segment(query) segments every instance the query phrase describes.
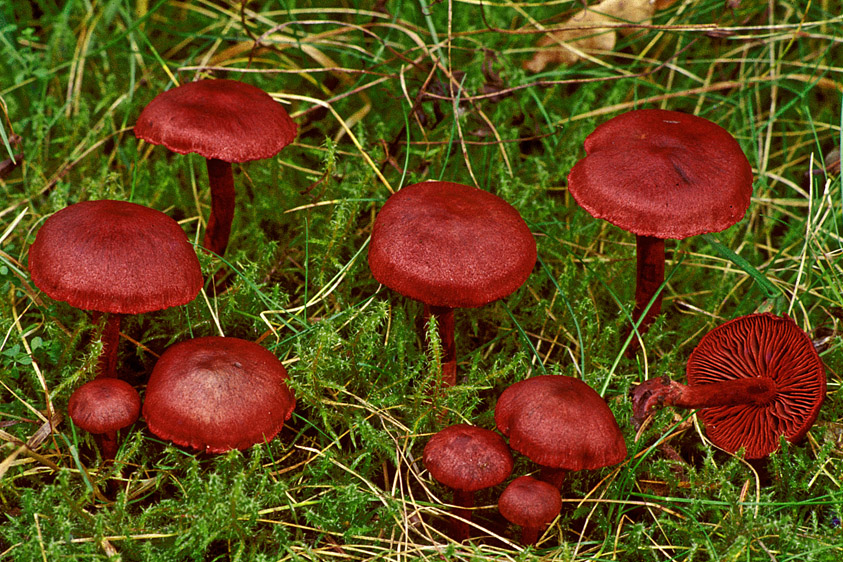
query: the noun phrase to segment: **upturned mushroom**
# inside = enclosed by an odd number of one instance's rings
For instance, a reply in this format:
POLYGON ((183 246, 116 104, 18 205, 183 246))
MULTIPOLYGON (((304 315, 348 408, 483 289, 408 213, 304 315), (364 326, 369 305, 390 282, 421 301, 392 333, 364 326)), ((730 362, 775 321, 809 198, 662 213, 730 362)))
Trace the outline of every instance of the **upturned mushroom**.
POLYGON ((153 144, 162 145, 174 152, 182 154, 196 153, 206 158, 211 194, 211 210, 203 243, 206 249, 218 255, 224 254, 229 239, 234 212, 235 194, 231 164, 270 158, 294 140, 298 128, 282 106, 260 88, 234 80, 214 79, 187 83, 159 94, 142 111, 134 128, 137 137, 153 144))
POLYGON ((816 420, 826 391, 825 368, 810 339, 789 317, 764 313, 743 316, 722 324, 705 335, 689 357, 686 371, 688 386, 664 377, 647 380, 636 387, 632 394, 634 419, 639 424, 657 408, 663 406, 700 409, 698 415, 704 424, 707 437, 717 446, 733 454, 744 447, 746 459, 764 458, 779 448, 781 436, 793 444, 802 439, 816 420))
POLYGON ((524 283, 535 265, 537 254, 535 239, 517 210, 499 197, 478 188, 450 182, 428 181, 404 187, 389 198, 375 218, 368 257, 371 272, 377 281, 405 296, 424 303, 424 315, 436 317, 443 349, 441 386, 448 387, 456 384, 456 351, 454 339, 454 309, 479 307, 509 295, 524 283))
POLYGON ((282 363, 268 350, 255 343, 237 338, 212 336, 192 339, 171 346, 161 356, 154 367, 148 383, 142 412, 151 432, 161 438, 183 446, 211 453, 220 453, 234 449, 243 449, 272 440, 291 416, 295 406, 295 398, 286 383, 288 376, 282 363))
POLYGON ((501 515, 511 523, 515 525, 521 526, 521 543, 526 546, 536 544, 540 535, 548 524, 553 521, 560 512, 562 507, 561 496, 558 488, 550 484, 527 475, 515 479, 506 488, 499 498, 498 507, 501 515))
POLYGON ((33 283, 52 299, 66 302, 76 308, 94 311, 94 322, 103 313, 108 314, 102 336, 103 349, 97 367, 97 377, 115 377, 120 327, 123 315, 144 313, 186 304, 195 298, 204 284, 196 252, 178 223, 160 211, 125 201, 100 200, 77 203, 60 210, 45 220, 29 250, 28 265, 33 283))
POLYGON ((626 457, 627 451, 624 439, 613 414, 603 399, 590 386, 578 379, 559 375, 543 375, 526 379, 509 386, 498 398, 494 416, 498 430, 508 437, 510 447, 526 456, 541 466, 540 479, 560 488, 568 471, 592 470, 619 463, 626 457))
POLYGON ((73 392, 68 403, 68 414, 75 425, 92 434, 101 452, 103 459, 110 460, 115 458, 119 446, 118 431, 131 425, 138 419, 141 403, 138 392, 127 382, 114 378, 99 378, 85 383, 73 392))
POLYGON ((750 204, 753 178, 751 166, 736 140, 725 129, 703 118, 679 112, 656 109, 643 109, 624 113, 598 126, 585 140, 586 156, 573 167, 568 176, 568 188, 575 200, 595 218, 601 218, 636 235, 637 259, 634 321, 640 320, 639 332, 644 333, 661 310, 661 294, 656 292, 664 281, 665 255, 664 239, 682 239, 700 234, 722 231, 741 220, 750 204), (652 306, 646 307, 655 296, 652 306))
POLYGON ((474 492, 495 486, 503 482, 512 472, 514 461, 506 443, 500 435, 490 430, 466 424, 458 424, 445 428, 434 435, 425 446, 423 453, 423 463, 433 478, 442 484, 454 489, 454 504, 460 507, 453 512, 464 521, 457 520, 454 525, 454 537, 460 541, 468 539, 470 535, 469 525, 465 521, 471 521, 474 502, 474 492))

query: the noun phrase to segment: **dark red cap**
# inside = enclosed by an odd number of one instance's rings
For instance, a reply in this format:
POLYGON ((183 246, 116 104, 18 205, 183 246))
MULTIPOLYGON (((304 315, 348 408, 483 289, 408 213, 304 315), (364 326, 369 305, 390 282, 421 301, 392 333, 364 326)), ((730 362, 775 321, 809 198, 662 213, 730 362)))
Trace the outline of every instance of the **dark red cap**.
POLYGON ((753 178, 751 167, 738 143, 726 130, 706 119, 679 112, 656 109, 644 109, 624 113, 598 126, 585 140, 586 156, 573 167, 568 176, 568 187, 575 200, 594 217, 604 219, 634 234, 665 239, 680 239, 699 234, 721 231, 738 222, 744 215, 750 203, 753 178))
POLYGON ((177 444, 217 454, 232 449, 244 449, 272 439, 291 416, 295 406, 295 399, 286 384, 287 373, 281 362, 269 351, 255 343, 232 337, 201 337, 173 345, 164 352, 156 364, 150 377, 144 401, 143 414, 152 433, 177 444))
POLYGON ((373 229, 368 257, 371 270, 376 280, 401 294, 429 305, 453 308, 478 307, 509 295, 524 283, 535 265, 537 254, 535 239, 517 210, 497 196, 474 187, 448 182, 429 181, 405 187, 391 196, 378 214, 373 229))
POLYGON ((746 458, 763 458, 779 448, 779 437, 784 436, 789 442, 796 442, 803 438, 816 419, 826 392, 825 368, 810 339, 790 318, 767 313, 743 316, 722 324, 705 335, 689 357, 687 371, 688 385, 703 385, 728 380, 751 377, 773 378, 777 393, 770 403, 710 407, 701 409, 698 414, 705 424, 706 434, 714 444, 730 452, 735 452, 744 446, 746 458))
POLYGON ((561 512, 562 503, 559 489, 552 485, 529 476, 521 476, 512 481, 505 489, 499 498, 498 507, 502 516, 512 523, 522 527, 534 529, 542 528, 553 520, 561 512))
POLYGON ((29 250, 28 264, 32 280, 36 286, 53 299, 66 302, 77 308, 112 313, 137 314, 185 304, 193 300, 204 283, 196 252, 178 223, 160 211, 124 201, 99 200, 77 203, 55 213, 44 222, 29 250))
POLYGON ((467 492, 471 492, 495 486, 505 480, 511 473, 514 461, 505 440, 498 434, 490 430, 465 424, 457 424, 446 428, 435 434, 427 443, 423 452, 423 463, 435 480, 450 488, 467 492))
POLYGON ((120 379, 108 377, 95 379, 84 384, 74 391, 68 402, 68 412, 74 424, 92 434, 103 434, 125 428, 137 420, 141 406, 141 402, 138 392, 128 383, 120 379))
POLYGON ((526 379, 512 385, 501 394, 495 407, 495 420, 498 430, 510 438, 510 447, 520 452, 542 466, 572 470, 595 469, 620 463, 626 456, 627 452, 624 439, 613 414, 604 401, 590 386, 578 379, 559 375, 544 375, 526 379))
POLYGON ((202 157, 230 162, 241 162, 269 158, 293 141, 298 128, 282 106, 260 88, 235 80, 215 79, 187 83, 157 95, 142 111, 134 128, 137 137, 151 143, 162 145, 177 153, 199 153, 202 157))

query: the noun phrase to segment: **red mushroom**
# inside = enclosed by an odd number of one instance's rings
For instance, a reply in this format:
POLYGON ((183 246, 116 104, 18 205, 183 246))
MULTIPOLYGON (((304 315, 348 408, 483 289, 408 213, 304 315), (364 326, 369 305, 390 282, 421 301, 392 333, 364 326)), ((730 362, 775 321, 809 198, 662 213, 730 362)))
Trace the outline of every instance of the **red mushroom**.
POLYGON ((180 445, 212 453, 219 453, 234 449, 243 449, 272 440, 291 416, 295 406, 295 398, 286 383, 287 373, 281 362, 269 351, 255 343, 232 337, 200 337, 173 345, 163 353, 154 368, 149 380, 144 401, 143 413, 151 433, 180 445))
MULTIPOLYGON (((455 509, 455 514, 465 520, 470 520, 472 516, 471 508, 474 504, 474 493, 479 490, 495 486, 503 482, 512 472, 514 461, 504 439, 498 434, 489 430, 465 424, 457 424, 446 428, 435 434, 427 443, 423 452, 423 463, 434 479, 454 490, 454 504, 464 509, 455 509)), ((468 539, 470 530, 468 524, 458 520, 455 525, 455 538, 460 541, 468 539)))
POLYGON ((535 545, 539 536, 547 525, 554 520, 561 510, 561 496, 558 488, 546 482, 538 480, 530 476, 522 476, 512 481, 500 496, 498 505, 501 515, 510 522, 522 527, 521 541, 523 545, 535 545))
POLYGON ((161 145, 179 154, 196 153, 206 158, 211 194, 211 211, 203 244, 206 249, 219 255, 223 254, 228 243, 233 216, 235 195, 231 163, 271 158, 296 137, 297 127, 282 106, 264 91, 252 85, 232 80, 217 79, 187 83, 159 94, 142 111, 134 128, 137 137, 151 143, 161 145))
POLYGON ((44 222, 29 250, 28 264, 32 280, 36 286, 53 299, 66 302, 76 308, 109 314, 102 336, 103 348, 97 368, 98 376, 115 377, 121 315, 143 313, 186 304, 194 299, 204 283, 196 252, 178 223, 160 211, 124 201, 99 200, 74 204, 55 213, 44 222))
POLYGON ((371 271, 376 280, 403 295, 425 304, 425 318, 432 314, 437 319, 443 348, 442 386, 453 386, 456 382, 456 365, 453 308, 479 307, 509 295, 524 283, 535 265, 537 254, 535 239, 517 210, 497 196, 477 188, 450 182, 430 181, 407 186, 391 196, 378 214, 374 224, 368 258, 371 271))
POLYGON ((71 396, 68 403, 68 412, 74 424, 92 434, 100 449, 103 458, 109 460, 115 458, 118 447, 117 431, 134 423, 137 419, 140 411, 141 401, 137 391, 125 381, 114 378, 99 378, 88 382, 78 388, 71 396))
POLYGON ((541 479, 560 488, 568 471, 591 470, 620 463, 627 455, 624 438, 612 413, 602 398, 590 386, 576 378, 557 375, 543 375, 526 379, 510 386, 500 396, 495 407, 495 420, 498 430, 508 437, 511 448, 523 454, 541 466, 541 479))
POLYGON ((762 458, 777 450, 782 436, 789 442, 797 442, 803 438, 817 418, 826 390, 825 368, 810 339, 790 318, 764 313, 739 317, 723 324, 706 334, 690 355, 687 366, 688 386, 664 377, 651 379, 636 387, 632 394, 634 418, 640 424, 657 406, 666 405, 688 408, 701 408, 698 414, 705 426, 707 436, 717 446, 733 454, 743 447, 747 459, 762 458))
MULTIPOLYGON (((744 215, 750 203, 753 178, 751 167, 739 145, 727 131, 706 119, 684 113, 654 109, 645 109, 624 113, 598 126, 585 140, 586 157, 574 166, 567 177, 570 194, 588 212, 636 235, 637 263, 634 321, 638 320, 664 280, 664 238, 682 239, 699 234, 721 231, 738 222, 744 215)), ((642 334, 661 311, 661 298, 659 294, 640 322, 642 334)))

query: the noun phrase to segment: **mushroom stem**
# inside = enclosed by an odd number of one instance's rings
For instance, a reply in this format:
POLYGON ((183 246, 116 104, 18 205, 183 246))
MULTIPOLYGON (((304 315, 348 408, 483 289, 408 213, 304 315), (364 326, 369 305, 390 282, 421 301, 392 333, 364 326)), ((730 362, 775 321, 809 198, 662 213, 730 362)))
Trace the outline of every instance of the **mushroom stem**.
POLYGON ((116 456, 119 442, 118 441, 117 430, 114 430, 103 433, 93 435, 95 441, 101 452, 102 458, 105 460, 113 460, 116 456))
POLYGON ((539 536, 541 529, 537 527, 528 527, 524 526, 526 527, 522 527, 521 534, 521 544, 524 546, 534 546, 538 541, 539 536))
POLYGON ((637 264, 636 277, 635 307, 633 319, 636 321, 644 315, 639 325, 639 332, 643 334, 653 322, 661 310, 661 293, 657 296, 651 307, 644 313, 645 309, 664 281, 665 261, 665 252, 664 239, 651 236, 636 235, 637 264))
POLYGON ((454 335, 454 309, 449 307, 437 306, 424 304, 424 316, 425 322, 431 315, 436 318, 442 350, 442 361, 441 386, 444 388, 456 386, 456 351, 454 335))
POLYGON ((235 194, 231 164, 222 160, 209 158, 206 161, 211 192, 211 210, 203 242, 205 249, 218 255, 223 255, 228 244, 234 212, 235 200, 235 194))
MULTIPOLYGON (((472 520, 472 511, 471 509, 474 505, 474 492, 455 489, 453 498, 454 504, 458 507, 453 510, 454 515, 467 521, 472 520)), ((457 518, 454 522, 454 538, 458 541, 463 541, 470 538, 470 529, 469 524, 457 518)))
POLYGON ((120 329, 123 315, 118 313, 104 313, 95 312, 93 315, 93 321, 98 322, 101 315, 105 314, 106 318, 101 336, 102 350, 97 362, 96 371, 96 378, 111 378, 116 377, 120 329))
POLYGON ((634 420, 639 423, 645 419, 656 406, 663 405, 694 409, 718 406, 754 405, 762 406, 770 403, 776 397, 776 383, 771 377, 745 377, 707 384, 685 385, 664 376, 648 380, 635 388, 632 394, 634 420))
POLYGON ((568 472, 566 469, 546 466, 540 466, 540 473, 537 479, 550 484, 560 490, 564 482, 568 472))

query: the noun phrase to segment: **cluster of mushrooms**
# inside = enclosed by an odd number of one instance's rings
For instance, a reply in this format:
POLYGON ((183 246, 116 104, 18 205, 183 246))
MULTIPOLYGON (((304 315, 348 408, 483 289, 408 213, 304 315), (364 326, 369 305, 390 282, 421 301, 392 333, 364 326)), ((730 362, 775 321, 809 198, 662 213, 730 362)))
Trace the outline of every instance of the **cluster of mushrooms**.
MULTIPOLYGON (((134 387, 116 377, 121 317, 183 305, 195 299, 204 284, 197 256, 180 225, 162 212, 128 202, 103 200, 76 203, 45 219, 28 254, 32 281, 49 297, 92 312, 93 322, 101 325, 102 350, 94 379, 78 388, 69 399, 68 412, 76 425, 94 434, 104 459, 113 459, 118 449, 117 431, 134 423, 142 412, 151 433, 179 445, 213 453, 245 448, 274 438, 292 414, 296 400, 286 384, 287 372, 275 355, 258 344, 235 338, 201 337, 174 344, 161 355, 150 376, 143 403, 134 387)), ((665 259, 664 240, 720 231, 741 220, 749 206, 753 179, 750 165, 732 135, 704 118, 672 111, 645 109, 622 114, 597 127, 585 142, 586 155, 568 174, 568 190, 585 210, 637 235, 636 301, 630 324, 639 339, 660 311, 665 259)), ((628 456, 624 437, 604 399, 581 379, 548 374, 519 381, 500 394, 494 416, 497 432, 461 423, 435 433, 424 448, 423 463, 433 478, 455 490, 452 537, 469 539, 474 491, 503 484, 514 470, 513 449, 536 463, 538 472, 514 478, 500 495, 499 508, 504 517, 522 528, 522 542, 532 545, 561 509, 560 490, 567 472, 617 465, 628 456)), ((440 393, 458 382, 453 309, 479 307, 511 294, 527 280, 537 261, 536 241, 520 214, 504 200, 479 188, 443 181, 429 181, 404 187, 389 198, 375 218, 368 258, 372 274, 379 283, 424 305, 424 317, 436 321, 442 353, 440 393)), ((825 392, 825 369, 808 336, 789 318, 766 313, 735 318, 705 335, 688 360, 687 385, 662 377, 649 380, 632 390, 633 419, 638 425, 660 405, 697 408, 711 442, 732 454, 743 449, 747 458, 763 458, 778 448, 782 438, 796 443, 816 420, 825 392)), ((234 191, 231 163, 272 157, 295 138, 296 126, 281 106, 261 89, 233 80, 201 80, 160 93, 142 112, 134 129, 138 138, 182 154, 193 152, 206 157, 211 190, 211 211, 202 247, 218 256, 225 252, 233 219, 234 191)))

